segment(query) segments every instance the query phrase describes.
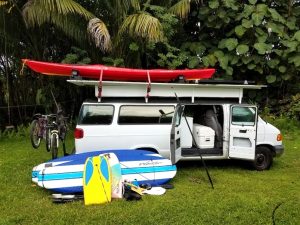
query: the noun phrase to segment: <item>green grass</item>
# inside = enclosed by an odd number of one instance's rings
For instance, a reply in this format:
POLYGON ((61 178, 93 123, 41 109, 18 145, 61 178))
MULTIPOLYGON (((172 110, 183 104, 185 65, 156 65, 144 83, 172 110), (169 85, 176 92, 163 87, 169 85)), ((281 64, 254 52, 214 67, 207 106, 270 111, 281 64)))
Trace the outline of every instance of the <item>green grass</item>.
MULTIPOLYGON (((64 204, 52 204, 50 192, 31 184, 31 173, 32 167, 49 159, 51 155, 45 151, 44 142, 39 150, 33 150, 28 137, 23 136, 0 139, 0 224, 8 225, 13 224, 126 224, 261 224, 273 224, 273 217, 276 224, 300 224, 300 155, 299 126, 289 131, 289 127, 285 127, 284 137, 285 153, 282 157, 275 159, 272 168, 267 171, 259 172, 249 169, 244 162, 236 161, 221 161, 207 162, 216 189, 212 190, 209 183, 204 170, 200 162, 186 162, 178 164, 178 173, 171 183, 174 185, 174 189, 170 190, 163 196, 143 196, 142 201, 130 202, 123 200, 113 200, 109 205, 84 206, 83 201, 64 204)), ((73 146, 71 137, 67 144, 69 151, 73 146)))

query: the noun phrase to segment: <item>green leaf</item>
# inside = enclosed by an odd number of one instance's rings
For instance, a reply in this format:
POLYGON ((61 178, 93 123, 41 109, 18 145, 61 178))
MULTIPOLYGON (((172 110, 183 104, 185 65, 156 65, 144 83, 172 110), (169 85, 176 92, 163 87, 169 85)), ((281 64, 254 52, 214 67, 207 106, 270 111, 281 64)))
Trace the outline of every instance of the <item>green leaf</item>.
POLYGON ((220 50, 218 50, 214 52, 214 54, 218 59, 222 57, 224 57, 224 53, 220 50))
POLYGON ((292 77, 292 75, 290 74, 285 74, 281 76, 283 80, 285 80, 286 81, 291 79, 292 77))
POLYGON ((234 50, 238 44, 238 40, 234 38, 229 38, 227 39, 226 39, 225 43, 225 47, 230 51, 234 50))
POLYGON ((270 59, 272 60, 268 60, 267 64, 270 68, 274 68, 281 62, 277 59, 270 59))
POLYGON ((273 8, 269 8, 268 10, 271 14, 272 17, 274 21, 278 21, 279 22, 284 23, 286 22, 284 18, 276 11, 277 10, 273 8))
POLYGON ((256 43, 255 42, 254 47, 258 52, 259 54, 263 55, 269 52, 271 52, 272 49, 272 45, 271 44, 261 43, 256 43))
POLYGON ((256 12, 254 13, 253 13, 251 17, 253 22, 256 26, 258 26, 262 24, 262 20, 264 19, 264 14, 262 13, 256 12))
POLYGON ((190 59, 189 57, 188 66, 190 68, 196 68, 199 64, 199 58, 197 57, 191 57, 190 59))
POLYGON ((249 70, 253 70, 256 66, 255 64, 248 64, 247 67, 249 70))
POLYGON ((245 56, 243 57, 242 58, 242 62, 245 64, 247 64, 252 61, 252 58, 250 57, 245 56))
POLYGON ((235 27, 235 32, 239 37, 243 36, 246 31, 246 29, 241 25, 239 25, 235 27))
POLYGON ((245 4, 244 7, 244 11, 243 12, 244 18, 247 18, 248 17, 254 12, 255 8, 253 5, 249 5, 245 4))
POLYGON ((233 68, 231 67, 227 67, 226 72, 226 74, 231 76, 233 73, 233 68))
POLYGON ((218 17, 222 19, 226 17, 227 14, 225 10, 222 9, 217 12, 218 17))
POLYGON ((288 61, 290 63, 294 63, 294 64, 296 67, 300 67, 300 54, 298 54, 294 56, 289 58, 288 61))
POLYGON ((219 60, 221 68, 225 69, 226 70, 228 66, 228 60, 229 62, 228 56, 224 55, 224 56, 219 58, 219 60))
POLYGON ((226 7, 230 9, 235 11, 239 9, 238 4, 236 4, 236 0, 224 0, 222 1, 225 6, 226 7))
POLYGON ((255 5, 257 1, 258 0, 249 0, 249 3, 253 5, 255 5))
POLYGON ((215 66, 216 62, 217 62, 217 58, 212 54, 210 54, 202 58, 202 60, 204 64, 206 67, 209 66, 215 66))
POLYGON ((253 27, 253 21, 251 20, 243 19, 242 22, 242 26, 246 28, 249 28, 253 27))
POLYGON ((226 47, 225 44, 227 39, 223 39, 219 42, 218 47, 219 48, 224 49, 226 47))
POLYGON ((285 46, 289 48, 288 50, 289 52, 293 52, 296 51, 299 44, 299 43, 298 41, 294 41, 282 40, 281 43, 285 46))
POLYGON ((285 73, 287 69, 285 66, 279 66, 278 70, 282 73, 285 73))
POLYGON ((267 24, 268 30, 270 29, 270 31, 278 34, 282 37, 284 34, 284 29, 285 27, 283 25, 277 24, 270 22, 267 24))
POLYGON ((131 44, 130 42, 129 49, 132 51, 138 51, 139 50, 139 46, 134 42, 132 42, 131 44))
POLYGON ((235 55, 231 55, 229 59, 231 65, 234 65, 238 63, 240 57, 235 55))
POLYGON ((294 41, 295 39, 300 42, 300 31, 298 31, 294 34, 293 39, 294 41))
POLYGON ((248 45, 242 44, 241 44, 237 46, 236 50, 238 55, 244 54, 248 52, 249 50, 249 49, 248 45))
POLYGON ((265 4, 260 4, 256 5, 256 7, 257 11, 265 15, 266 14, 268 10, 268 6, 265 4))
POLYGON ((215 9, 219 7, 219 1, 217 0, 213 0, 208 2, 210 3, 208 4, 211 9, 215 9))
POLYGON ((286 23, 287 27, 291 30, 295 30, 296 28, 296 17, 293 16, 292 18, 292 16, 288 18, 286 23))
POLYGON ((276 76, 272 75, 268 75, 266 78, 268 83, 274 83, 276 80, 276 76))

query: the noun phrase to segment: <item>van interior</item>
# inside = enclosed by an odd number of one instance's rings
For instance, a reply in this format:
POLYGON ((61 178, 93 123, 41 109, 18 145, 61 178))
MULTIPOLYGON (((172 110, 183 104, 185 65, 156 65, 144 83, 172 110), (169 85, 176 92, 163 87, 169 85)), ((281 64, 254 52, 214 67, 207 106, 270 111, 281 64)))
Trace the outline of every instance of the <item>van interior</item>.
POLYGON ((201 154, 208 155, 223 155, 223 138, 224 116, 223 109, 221 105, 185 105, 184 113, 181 119, 181 137, 182 157, 189 157, 196 156, 201 154), (191 132, 194 134, 192 138, 191 132), (189 126, 186 125, 189 124, 189 126))

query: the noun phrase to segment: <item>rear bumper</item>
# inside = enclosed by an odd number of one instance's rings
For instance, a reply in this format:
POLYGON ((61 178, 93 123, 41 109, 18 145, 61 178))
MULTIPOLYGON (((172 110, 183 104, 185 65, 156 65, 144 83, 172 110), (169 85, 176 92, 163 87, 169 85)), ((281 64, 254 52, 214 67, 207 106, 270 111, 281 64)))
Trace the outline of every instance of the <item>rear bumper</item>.
POLYGON ((276 157, 281 156, 284 152, 284 146, 282 145, 276 145, 278 146, 274 146, 275 155, 276 157))

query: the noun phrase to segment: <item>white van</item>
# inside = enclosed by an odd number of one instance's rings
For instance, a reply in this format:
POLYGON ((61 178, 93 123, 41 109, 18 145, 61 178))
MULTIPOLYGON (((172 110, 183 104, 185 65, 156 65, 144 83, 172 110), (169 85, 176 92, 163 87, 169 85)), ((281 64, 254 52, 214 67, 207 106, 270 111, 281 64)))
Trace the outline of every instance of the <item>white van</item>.
MULTIPOLYGON (((202 92, 200 97, 194 95, 198 91, 192 90, 193 85, 187 89, 193 93, 193 97, 182 93, 178 87, 176 91, 184 97, 179 104, 175 98, 154 98, 150 101, 145 101, 133 95, 128 98, 120 97, 112 99, 108 98, 103 102, 84 102, 81 107, 75 132, 75 149, 77 153, 106 149, 144 149, 158 153, 165 157, 170 158, 174 164, 180 160, 200 160, 200 153, 205 160, 212 159, 239 159, 251 161, 257 170, 269 169, 275 156, 279 156, 283 153, 282 136, 277 128, 261 119, 257 114, 257 106, 241 104, 241 92, 236 91, 236 100, 233 95, 235 86, 230 88, 223 86, 214 87, 214 92, 205 90, 206 96, 202 92), (192 97, 192 100, 187 100, 186 96, 192 97), (214 98, 206 98, 214 94, 214 98)), ((161 93, 152 92, 153 95, 161 96, 165 94, 161 93)), ((114 94, 109 93, 109 97, 114 94)), ((202 85, 193 87, 198 88, 202 85)), ((186 88, 187 85, 181 87, 186 88)))

